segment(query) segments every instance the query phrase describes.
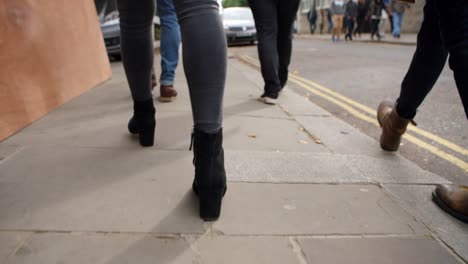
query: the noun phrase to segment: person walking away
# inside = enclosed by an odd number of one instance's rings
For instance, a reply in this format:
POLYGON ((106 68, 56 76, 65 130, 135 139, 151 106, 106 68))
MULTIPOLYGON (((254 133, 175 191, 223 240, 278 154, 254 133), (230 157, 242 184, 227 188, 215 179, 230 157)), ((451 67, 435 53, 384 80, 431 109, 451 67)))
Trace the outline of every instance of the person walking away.
POLYGON ((333 32, 333 24, 332 13, 330 9, 330 8, 329 6, 326 10, 327 14, 326 12, 328 25, 327 33, 329 33, 329 34, 333 32))
MULTIPOLYGON (((193 191, 198 195, 200 217, 205 221, 212 221, 219 218, 221 209, 221 202, 226 190, 226 175, 224 167, 222 120, 223 97, 226 77, 227 57, 227 45, 217 0, 173 0, 180 26, 183 43, 183 54, 184 68, 190 92, 194 126, 192 137, 194 155, 195 175, 192 187, 193 191)), ((151 71, 154 59, 154 53, 152 35, 152 27, 155 11, 155 0, 117 0, 120 17, 121 39, 121 48, 123 64, 133 101, 134 112, 128 124, 129 132, 138 136, 140 144, 145 147, 154 146, 154 133, 156 124, 155 111, 151 90, 151 71)))
POLYGON ((381 36, 379 32, 379 26, 380 20, 382 16, 382 10, 386 9, 385 5, 383 1, 384 0, 371 0, 369 7, 368 13, 368 17, 370 17, 371 21, 371 39, 373 40, 376 35, 379 41, 381 37, 381 36))
POLYGON ((174 5, 172 0, 157 0, 157 11, 160 18, 161 30, 161 40, 160 44, 161 64, 160 87, 160 96, 157 98, 162 102, 171 102, 176 98, 177 92, 174 87, 175 71, 177 67, 179 59, 180 35, 180 30, 174 5))
MULTIPOLYGON (((388 15, 388 20, 390 21, 390 25, 391 29, 390 32, 393 32, 393 16, 391 12, 390 12, 386 15, 388 15)), ((391 3, 391 0, 384 0, 384 2, 385 6, 389 7, 391 3)))
POLYGON ((392 0, 390 6, 390 12, 392 13, 393 21, 393 29, 392 34, 394 38, 400 38, 401 34, 401 27, 405 11, 410 8, 410 4, 395 0, 392 0))
POLYGON ((333 42, 338 41, 340 40, 345 11, 345 5, 344 0, 333 0, 331 4, 330 10, 332 14, 333 23, 332 40, 333 42))
POLYGON ((388 11, 387 13, 388 8, 382 11, 382 15, 379 24, 379 33, 381 38, 385 38, 386 30, 386 28, 387 22, 391 16, 391 15, 388 11))
POLYGON ((357 4, 357 8, 356 27, 354 33, 353 32, 354 37, 359 36, 360 39, 362 32, 364 24, 365 20, 366 22, 366 17, 368 13, 368 7, 366 1, 367 0, 359 0, 357 4))
POLYGON ((352 40, 353 33, 354 29, 354 27, 358 12, 358 6, 353 0, 349 0, 346 4, 345 14, 345 18, 347 25, 347 33, 345 36, 345 40, 352 40))
POLYGON ((310 29, 310 33, 313 34, 314 34, 316 29, 317 15, 317 11, 315 5, 315 0, 313 5, 307 14, 308 22, 309 20, 310 29))
POLYGON ((298 9, 300 0, 277 1, 275 0, 249 0, 248 2, 253 13, 258 39, 258 43, 257 47, 261 66, 261 71, 264 82, 264 93, 260 96, 259 101, 269 104, 275 104, 280 92, 286 84, 288 77, 288 71, 292 50, 292 33, 293 25, 298 9))
MULTIPOLYGON (((468 0, 455 0, 447 2, 446 0, 426 0, 424 11, 424 19, 418 35, 417 47, 408 70, 402 82, 399 97, 395 102, 387 100, 380 103, 377 112, 377 118, 382 130, 380 141, 381 148, 386 151, 397 151, 400 146, 401 139, 406 130, 408 125, 416 116, 417 110, 433 87, 445 65, 448 56, 450 55, 449 65, 454 73, 455 82, 462 102, 467 119, 468 119, 468 63, 468 0)), ((468 223, 468 186, 461 185, 457 186, 450 186, 438 185, 432 194, 434 202, 447 213, 460 220, 468 223)))

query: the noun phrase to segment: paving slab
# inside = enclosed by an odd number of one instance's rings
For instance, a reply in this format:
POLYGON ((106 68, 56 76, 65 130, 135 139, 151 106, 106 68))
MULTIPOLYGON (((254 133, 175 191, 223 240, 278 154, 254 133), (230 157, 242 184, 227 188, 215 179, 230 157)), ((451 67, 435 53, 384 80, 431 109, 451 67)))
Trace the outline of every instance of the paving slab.
POLYGON ((403 264, 462 264, 456 258, 436 241, 429 237, 417 238, 397 238, 388 237, 384 238, 340 238, 318 239, 298 239, 308 263, 335 264, 349 263, 350 264, 390 264, 394 263, 403 264))
POLYGON ((213 224, 213 228, 225 234, 298 235, 333 234, 420 234, 429 232, 426 228, 394 203, 379 187, 371 185, 335 185, 271 184, 231 183, 228 190, 227 197, 224 202, 221 220, 213 224))
POLYGON ((171 233, 203 233, 207 227, 198 217, 198 201, 191 190, 193 175, 192 156, 190 152, 169 151, 163 152, 144 149, 117 151, 113 149, 73 148, 36 148, 30 147, 21 152, 14 158, 1 165, 0 188, 0 230, 36 230, 85 231, 171 233))
POLYGON ((106 263, 156 263, 167 264, 192 263, 196 258, 188 243, 182 239, 172 238, 159 238, 151 236, 120 234, 105 235, 87 234, 39 234, 33 236, 28 242, 18 249, 11 258, 9 263, 39 264, 56 263, 78 264, 87 263, 103 264, 106 263))
POLYGON ((310 102, 307 97, 304 97, 298 94, 287 88, 287 85, 279 98, 279 103, 283 110, 292 116, 307 116, 328 117, 333 116, 322 108, 310 102))
POLYGON ((15 145, 1 144, 0 145, 0 165, 5 162, 6 162, 6 160, 10 158, 23 149, 23 147, 15 145))
POLYGON ((200 263, 209 264, 216 264, 220 263, 227 264, 237 264, 241 263, 250 264, 282 264, 286 263, 291 264, 300 264, 299 260, 290 243, 288 237, 238 237, 220 236, 213 238, 205 236, 200 239, 197 246, 200 253, 200 263))
POLYGON ((296 121, 300 124, 311 134, 322 141, 322 143, 335 153, 342 154, 349 154, 373 156, 380 155, 381 151, 377 142, 348 124, 334 117, 321 117, 299 116, 295 116, 296 121))
POLYGON ((422 169, 398 155, 394 155, 387 158, 376 158, 360 155, 347 155, 324 153, 282 152, 248 151, 230 151, 226 153, 226 166, 231 181, 252 182, 297 183, 398 183, 430 184, 447 183, 450 182, 436 175, 422 169))
MULTIPOLYGON (((136 138, 129 134, 127 130, 127 124, 130 110, 123 108, 121 110, 101 115, 91 113, 73 120, 68 117, 43 119, 34 124, 30 131, 20 132, 3 143, 7 144, 23 146, 66 146, 112 148, 128 148, 132 149, 139 148, 136 138)), ((263 150, 307 151, 330 152, 322 145, 308 144, 311 140, 307 134, 300 130, 300 126, 294 120, 250 117, 226 116, 224 126, 225 148, 263 150)), ((193 125, 191 113, 187 112, 163 112, 157 114, 157 124, 155 136, 155 148, 160 149, 172 149, 187 150, 190 144, 190 136, 193 125)))
POLYGON ((249 182, 292 183, 368 183, 368 178, 359 171, 348 165, 348 156, 344 155, 321 153, 287 152, 246 151, 231 151, 226 153, 226 168, 231 181, 249 182))
POLYGON ((434 186, 397 185, 384 185, 384 189, 388 191, 402 207, 412 214, 418 219, 426 225, 434 232, 450 247, 460 256, 466 261, 468 262, 468 225, 455 219, 443 211, 432 202, 431 194, 434 189, 434 186))
POLYGON ((23 242, 30 236, 31 236, 31 233, 19 232, 0 232, 0 263, 6 263, 7 258, 14 253, 17 248, 20 247, 23 242))
POLYGON ((351 170, 356 170, 363 174, 367 178, 368 182, 384 184, 387 183, 412 184, 447 184, 451 182, 435 174, 421 168, 409 161, 399 154, 393 153, 387 153, 383 151, 380 151, 376 156, 372 157, 365 155, 347 155, 347 165, 353 169, 351 170))
POLYGON ((49 263, 136 263, 187 264, 194 263, 204 263, 208 264, 227 263, 266 264, 299 263, 297 257, 292 248, 287 237, 232 237, 220 236, 210 237, 209 235, 184 237, 160 237, 138 234, 84 234, 74 233, 68 234, 44 233, 34 235, 11 256, 9 263, 32 263, 36 264, 49 263))

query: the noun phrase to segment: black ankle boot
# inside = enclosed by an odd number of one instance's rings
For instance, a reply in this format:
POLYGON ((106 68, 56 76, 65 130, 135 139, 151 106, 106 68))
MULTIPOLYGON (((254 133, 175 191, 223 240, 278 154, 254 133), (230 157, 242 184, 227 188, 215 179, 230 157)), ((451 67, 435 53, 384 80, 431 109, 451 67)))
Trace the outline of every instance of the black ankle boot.
POLYGON ((149 100, 141 102, 134 101, 134 115, 129 121, 128 125, 128 129, 130 133, 139 135, 139 141, 142 146, 154 146, 154 134, 156 122, 155 119, 155 109, 153 103, 153 99, 149 99, 149 100))
POLYGON ((224 152, 222 146, 222 142, 223 138, 221 130, 215 134, 208 134, 195 129, 192 135, 192 140, 194 153, 195 177, 192 188, 199 198, 200 216, 204 221, 213 221, 218 219, 220 215, 222 199, 227 190, 226 181, 226 175, 224 167, 224 152))

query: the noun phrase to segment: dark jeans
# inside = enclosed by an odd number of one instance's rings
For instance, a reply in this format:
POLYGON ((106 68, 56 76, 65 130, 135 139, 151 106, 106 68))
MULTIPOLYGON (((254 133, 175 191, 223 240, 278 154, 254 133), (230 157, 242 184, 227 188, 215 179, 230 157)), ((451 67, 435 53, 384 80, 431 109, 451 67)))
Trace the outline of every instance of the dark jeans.
POLYGON ((378 18, 372 18, 371 21, 371 37, 373 38, 375 34, 380 41, 380 39, 381 37, 379 31, 379 27, 380 19, 378 18))
POLYGON ((294 20, 296 16, 299 4, 299 0, 248 0, 253 13, 256 25, 258 40, 258 50, 261 66, 261 71, 265 84, 264 88, 266 93, 277 93, 287 81, 292 48, 292 28, 294 20))
POLYGON ((449 53, 449 67, 453 70, 456 83, 464 108, 466 114, 468 119, 468 1, 464 0, 454 0, 450 1, 438 0, 427 0, 424 9, 424 20, 418 36, 417 44, 417 48, 408 71, 402 83, 400 96, 397 101, 397 111, 400 116, 411 120, 416 114, 417 109, 433 87, 445 65, 449 53))
MULTIPOLYGON (((183 63, 189 89, 195 128, 206 133, 214 133, 221 129, 223 96, 226 76, 227 56, 227 46, 221 18, 216 0, 173 0, 180 26, 183 43, 183 63)), ((127 78, 134 101, 145 101, 152 98, 151 89, 151 70, 153 65, 154 53, 151 29, 155 11, 154 0, 117 0, 120 17, 122 58, 127 78)))
POLYGON ((362 32, 365 19, 365 17, 360 17, 358 16, 356 20, 357 23, 356 28, 354 32, 354 35, 359 34, 360 36, 362 32))
POLYGON ((346 19, 347 23, 347 33, 345 37, 346 40, 348 38, 352 40, 353 31, 354 31, 355 20, 353 19, 348 19, 350 18, 346 19))

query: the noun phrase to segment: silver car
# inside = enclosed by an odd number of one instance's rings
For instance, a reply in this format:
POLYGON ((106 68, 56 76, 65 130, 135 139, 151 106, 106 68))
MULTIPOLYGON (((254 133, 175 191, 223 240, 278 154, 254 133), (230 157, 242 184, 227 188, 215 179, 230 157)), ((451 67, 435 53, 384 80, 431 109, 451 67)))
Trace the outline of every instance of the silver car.
POLYGON ((223 9, 222 14, 224 28, 228 43, 241 42, 249 42, 252 44, 254 44, 257 38, 255 23, 251 9, 246 7, 232 7, 223 9))

